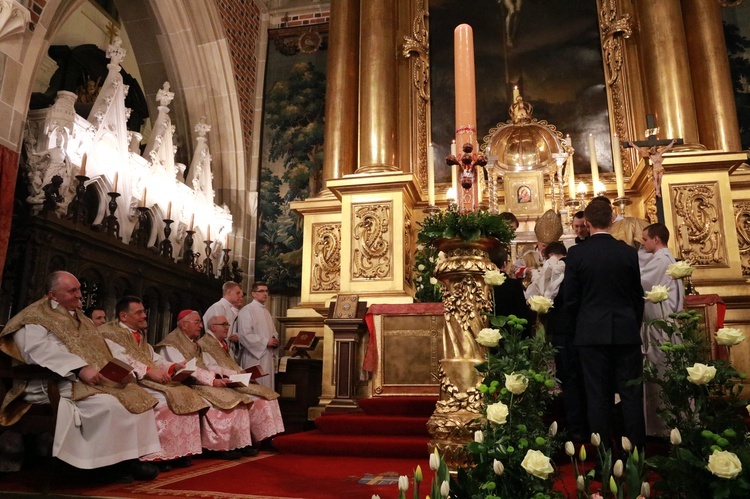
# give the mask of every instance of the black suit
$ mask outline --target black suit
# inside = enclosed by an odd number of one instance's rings
[[[615,391],[620,394],[625,435],[642,450],[645,439],[645,427],[643,411],[643,383],[627,386],[628,382],[643,375],[640,332],[644,303],[637,253],[635,249],[605,233],[599,233],[589,237],[586,243],[570,248],[566,262],[564,285],[566,310],[575,317],[575,345],[579,347],[587,395],[589,424],[592,432],[600,433],[603,443],[610,444],[612,436],[612,407]]]

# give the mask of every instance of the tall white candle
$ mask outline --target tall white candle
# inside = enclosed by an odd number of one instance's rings
[[[513,102],[511,103],[515,103],[516,99],[516,98],[520,96],[520,92],[517,85],[516,84],[513,88]]]
[[[589,134],[588,140],[590,159],[591,170],[592,180],[592,185],[596,186],[599,180],[599,176],[598,165],[596,154],[595,139],[593,134]]]
[[[617,194],[618,198],[623,198],[625,195],[623,169],[621,159],[620,143],[618,135],[614,134],[612,142],[612,148],[613,162],[616,178]]]
[[[87,154],[88,153],[84,153],[82,159],[81,165],[79,173],[80,176],[85,176],[86,174]]]
[[[427,156],[427,172],[428,202],[429,206],[435,206],[435,190],[434,167],[434,148],[432,144],[428,147]]]
[[[455,139],[453,140],[452,140],[450,148],[450,154],[454,156],[456,156],[456,143]]]
[[[573,154],[571,153],[567,159],[568,188],[569,194],[569,199],[575,199],[576,195],[576,187],[575,182],[574,167]],[[570,135],[565,136],[570,147],[572,152],[572,143]]]
[[[118,180],[119,176],[119,172],[115,172],[112,190],[112,192],[117,192]]]

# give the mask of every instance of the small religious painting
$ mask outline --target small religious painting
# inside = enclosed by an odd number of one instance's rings
[[[507,173],[504,178],[506,210],[518,215],[536,215],[541,214],[544,210],[544,190],[543,172],[519,172],[515,173]]]

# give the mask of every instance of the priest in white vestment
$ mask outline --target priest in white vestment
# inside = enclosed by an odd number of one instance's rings
[[[201,453],[201,437],[199,411],[207,408],[211,405],[192,389],[180,383],[171,382],[171,374],[184,367],[184,363],[171,363],[156,354],[142,333],[148,325],[143,302],[135,296],[125,296],[116,304],[116,320],[102,326],[98,329],[104,336],[114,356],[132,367],[139,384],[159,401],[155,411],[160,442],[162,448],[160,452],[147,455],[140,459],[159,462],[160,469],[168,470],[174,467],[184,467],[192,464],[189,456]]]
[[[263,385],[251,383],[247,388],[254,401],[250,409],[252,438],[256,444],[261,441],[283,432],[284,428],[278,400],[279,395],[271,389]],[[209,369],[224,376],[228,376],[243,372],[240,367],[229,354],[229,347],[226,341],[230,324],[227,318],[218,314],[209,320],[209,328],[198,342],[202,349],[204,362]]]
[[[218,315],[224,316],[230,324],[227,342],[229,346],[231,355],[237,360],[240,356],[240,348],[236,322],[239,311],[244,302],[244,294],[239,284],[233,281],[226,281],[222,287],[222,298],[208,308],[203,317],[205,331],[209,331],[209,323],[210,319]]]
[[[646,360],[655,365],[659,376],[664,374],[664,354],[659,348],[664,341],[679,342],[679,337],[668,338],[666,334],[656,327],[648,325],[651,320],[668,318],[669,314],[682,312],[684,303],[684,291],[682,281],[673,279],[666,273],[667,269],[675,260],[667,246],[670,233],[664,224],[656,223],[644,228],[642,232],[642,244],[639,253],[645,253],[644,257],[639,256],[641,267],[641,283],[645,292],[650,291],[654,285],[666,286],[669,291],[669,297],[666,301],[656,304],[646,301],[644,308],[644,322],[641,330],[642,346]],[[660,404],[660,391],[657,385],[650,383],[644,383],[644,409],[646,420],[646,435],[667,435],[669,430],[656,414]]]
[[[191,310],[182,310],[178,316],[177,327],[154,348],[167,362],[180,363],[196,359],[197,369],[190,375],[194,383],[192,387],[213,406],[201,417],[201,439],[203,448],[209,451],[216,457],[226,459],[237,459],[243,454],[252,456],[256,453],[252,448],[249,407],[253,402],[250,396],[226,387],[226,381],[205,366],[200,347],[197,343],[202,327],[202,321],[198,312]]]
[[[126,461],[128,470],[136,479],[153,479],[159,474],[154,464],[138,462],[139,457],[161,451],[153,408],[158,401],[134,383],[115,386],[98,372],[113,358],[105,342],[89,318],[82,313],[80,284],[73,274],[58,270],[48,277],[46,297],[25,308],[10,321],[0,334],[0,348],[17,362],[45,367],[62,377],[59,385],[61,398],[58,408],[52,455],[73,466],[84,469],[98,468]],[[45,387],[40,380],[16,385],[6,396],[0,421],[4,425],[11,425],[21,417],[31,404],[49,403]]]
[[[270,313],[265,307],[269,294],[268,286],[264,283],[258,281],[253,284],[251,290],[253,301],[242,308],[237,319],[239,339],[242,348],[239,364],[244,369],[258,365],[268,375],[258,379],[259,383],[273,389],[275,388],[275,359],[278,352],[279,336]]]

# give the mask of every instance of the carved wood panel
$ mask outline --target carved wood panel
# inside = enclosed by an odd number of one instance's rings
[[[312,224],[313,263],[312,267],[310,289],[314,292],[338,291],[340,287],[341,240],[341,222],[325,223]]]
[[[391,227],[393,223],[391,219],[392,207],[391,202],[379,203],[353,204],[352,239],[352,279],[384,280],[392,277],[393,267],[393,235]]]
[[[708,183],[670,184],[674,215],[672,234],[679,234],[683,223],[687,228],[689,239],[689,248],[682,250],[684,256],[690,259],[694,266],[728,266],[726,242],[722,234],[723,221],[719,188],[717,181]]]

